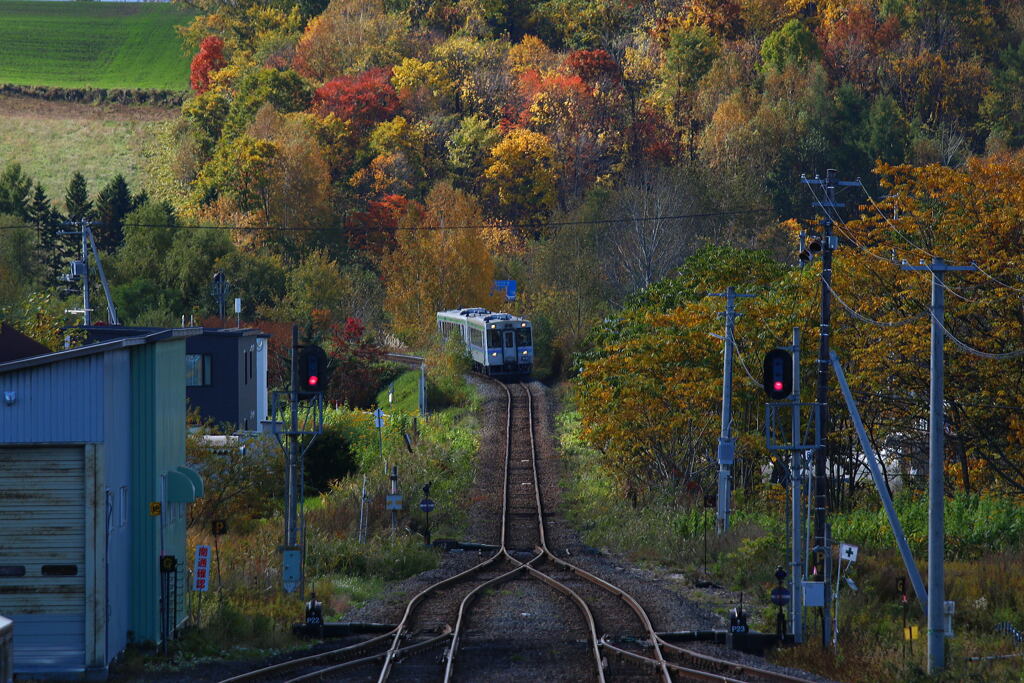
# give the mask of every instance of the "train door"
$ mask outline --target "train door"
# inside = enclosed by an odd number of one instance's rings
[[[506,365],[510,364],[515,365],[517,362],[515,333],[514,330],[508,330],[503,333],[504,344],[503,342],[503,361]]]

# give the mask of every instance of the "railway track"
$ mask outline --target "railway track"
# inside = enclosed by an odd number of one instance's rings
[[[546,514],[538,470],[533,395],[529,384],[504,385],[507,399],[500,547],[494,554],[466,570],[425,587],[408,601],[401,620],[393,631],[353,645],[259,669],[227,679],[221,683],[251,681],[378,680],[527,680],[542,672],[546,678],[606,681],[762,681],[788,683],[803,680],[718,659],[665,642],[658,636],[644,608],[629,593],[555,554],[547,545]],[[540,606],[540,614],[522,613],[523,620],[512,618],[523,603]]]

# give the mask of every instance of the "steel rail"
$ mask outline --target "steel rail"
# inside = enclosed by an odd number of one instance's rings
[[[544,510],[541,498],[534,432],[533,395],[527,384],[520,383],[527,399],[528,419],[530,434],[530,456],[538,531],[540,543],[536,549],[537,554],[526,563],[522,563],[508,553],[506,531],[510,524],[508,499],[511,470],[511,438],[512,393],[506,385],[501,384],[508,397],[508,410],[506,428],[505,480],[501,545],[501,552],[510,560],[520,566],[505,574],[475,588],[465,596],[461,604],[446,662],[444,682],[450,683],[454,675],[454,663],[466,614],[484,588],[510,579],[515,574],[523,570],[552,588],[570,597],[581,612],[586,622],[589,640],[599,683],[605,683],[604,674],[593,615],[585,601],[572,589],[553,578],[535,569],[532,564],[548,554],[543,518]]]
[[[449,580],[427,587],[409,602],[402,619],[394,633],[392,646],[389,650],[378,679],[378,683],[385,683],[389,678],[394,662],[394,656],[409,622],[413,609],[426,595],[447,582],[469,574],[484,566],[488,566],[503,557],[512,559],[507,550],[507,535],[509,499],[512,413],[512,395],[506,386],[502,384],[506,394],[506,429],[502,509],[502,519],[499,550],[487,560]],[[460,606],[459,618],[452,635],[453,644],[450,648],[446,673],[450,670],[459,639],[462,619],[462,607],[465,603],[465,596]]]
[[[388,652],[381,652],[366,657],[317,670],[288,680],[284,683],[298,683],[311,680],[321,679],[323,675],[361,666],[384,658]],[[399,650],[399,655],[410,655],[436,647],[451,637],[451,627],[446,625],[442,633],[425,641],[406,646]]]
[[[447,659],[444,681],[450,683],[454,673],[454,662],[462,626],[465,622],[465,614],[481,590],[488,586],[509,579],[514,574],[524,569],[532,576],[556,590],[568,596],[576,605],[583,615],[586,622],[591,649],[599,683],[605,683],[604,669],[601,658],[596,630],[596,624],[589,606],[575,591],[557,580],[533,567],[533,563],[549,554],[546,547],[546,537],[543,523],[544,511],[540,494],[539,473],[537,468],[536,447],[534,436],[533,400],[532,393],[527,385],[522,385],[528,399],[530,435],[531,464],[535,502],[540,543],[537,549],[538,554],[528,562],[506,574],[476,588],[467,595],[462,602]],[[508,427],[509,440],[507,444],[506,471],[506,481],[510,473],[511,441],[510,421]],[[503,535],[503,552],[507,552]],[[511,402],[511,392],[506,388]],[[508,558],[518,563],[510,554]]]
[[[261,677],[285,671],[305,665],[311,664],[343,655],[358,655],[376,645],[383,644],[390,637],[391,632],[381,635],[356,644],[314,655],[302,657],[248,672],[224,680],[219,683],[239,683],[254,680]]]
[[[670,643],[660,636],[658,636],[661,646],[669,652],[700,662],[700,665],[717,667],[721,669],[728,670],[734,675],[743,677],[748,681],[751,676],[776,683],[808,683],[810,679],[797,677],[792,675],[768,670],[728,660],[718,658]]]
[[[653,661],[657,662],[660,676],[663,683],[672,683],[668,665],[662,654],[656,632],[650,619],[646,612],[638,602],[625,591],[577,566],[563,560],[555,555],[547,546],[543,530],[543,517],[541,513],[538,520],[541,530],[542,549],[546,558],[565,569],[611,593],[625,602],[639,619],[647,632],[648,640],[654,653]],[[527,385],[525,388],[530,398],[530,430],[531,448],[534,454],[533,462],[535,482],[539,481],[536,468],[536,453],[532,404],[532,393]],[[540,500],[540,486],[535,484],[535,491],[539,510],[543,510]],[[600,675],[603,681],[603,669],[599,667]],[[595,646],[600,645],[595,640]]]
[[[667,668],[688,680],[721,682],[726,683],[749,683],[749,679],[737,679],[707,671],[692,669],[677,664],[666,662]],[[658,668],[659,662],[655,659],[620,647],[609,641],[607,635],[601,638],[601,646],[608,650],[614,655],[646,665],[652,668]]]

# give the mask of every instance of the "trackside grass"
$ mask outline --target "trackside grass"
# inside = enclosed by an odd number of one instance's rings
[[[906,609],[908,624],[920,626],[921,639],[907,647],[902,638],[904,610],[896,581],[906,575],[883,513],[872,491],[866,488],[853,511],[831,513],[834,538],[860,546],[860,559],[843,573],[853,579],[859,590],[841,589],[838,650],[833,657],[822,655],[820,628],[813,610],[807,610],[807,641],[799,647],[777,650],[772,656],[776,662],[808,670],[840,681],[1021,681],[1022,648],[997,626],[1006,622],[1020,629],[1024,623],[1024,510],[1014,498],[957,494],[946,502],[946,599],[955,602],[954,637],[947,640],[948,667],[944,675],[931,679],[924,674],[926,620],[912,593]],[[703,576],[704,530],[708,524],[707,572],[709,580],[745,595],[754,629],[773,632],[776,609],[768,600],[777,566],[786,564],[785,493],[779,485],[764,485],[752,495],[737,490],[730,531],[720,536],[714,532],[714,511],[701,508],[700,499],[683,487],[651,492],[633,505],[618,493],[608,473],[601,468],[601,454],[589,447],[581,436],[579,415],[570,408],[557,417],[560,445],[566,468],[563,481],[567,517],[581,529],[585,542],[682,575]],[[921,571],[926,577],[927,497],[907,491],[897,497],[896,506]],[[723,603],[717,596],[704,594],[709,606],[722,613],[735,603]]]
[[[185,90],[188,86],[189,56],[185,54],[175,26],[188,23],[194,14],[169,3],[56,2],[15,0],[0,0],[0,83],[77,88],[111,88]]]

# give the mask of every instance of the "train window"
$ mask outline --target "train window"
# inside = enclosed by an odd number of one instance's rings
[[[25,576],[25,567],[22,565],[5,565],[0,567],[0,577],[21,577]]]
[[[470,328],[470,334],[471,344],[478,347],[483,347],[483,334],[481,330],[474,328]]]
[[[502,345],[502,341],[501,332],[496,329],[489,329],[488,332],[488,343],[487,341],[488,348],[500,348]]]
[[[531,332],[530,328],[519,328],[516,330],[517,342],[517,346],[532,346]]]

